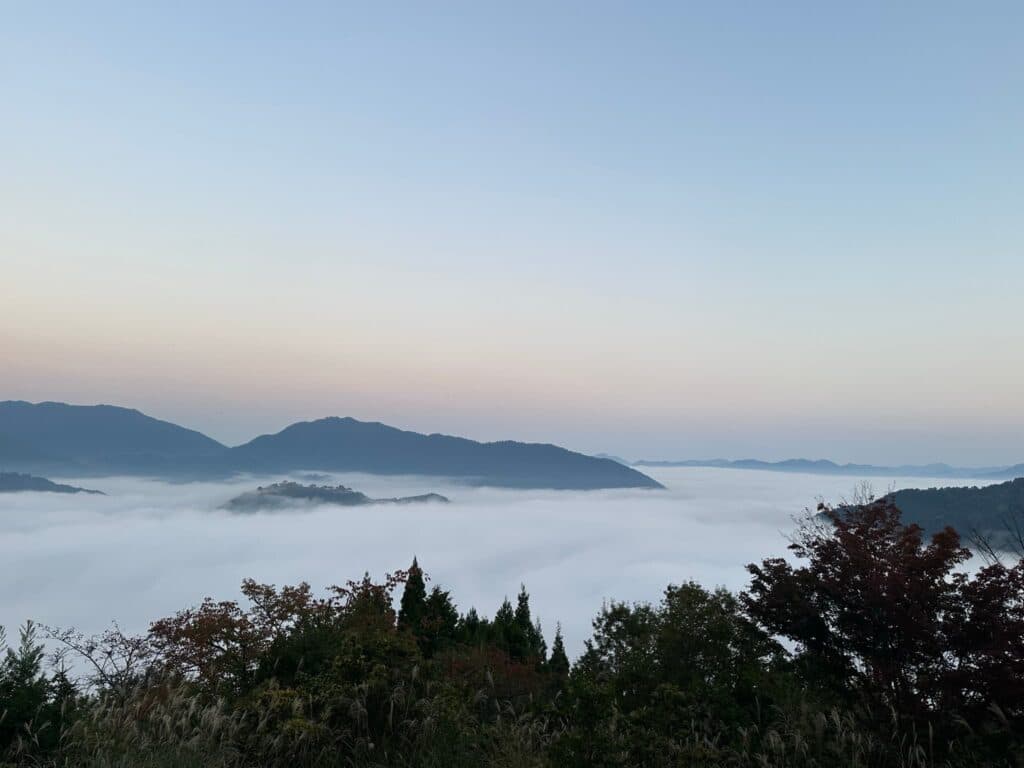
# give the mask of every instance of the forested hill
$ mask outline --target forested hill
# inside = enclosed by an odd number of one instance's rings
[[[927,531],[933,532],[950,525],[965,537],[975,530],[992,534],[1003,534],[1008,522],[1012,524],[1014,520],[1024,523],[1024,477],[1007,482],[981,487],[959,487],[898,490],[889,496],[901,511],[905,521],[918,523]]]
[[[327,418],[316,421],[295,424],[274,435],[265,435],[230,451],[227,458],[233,468],[251,471],[282,471],[298,469],[440,476],[456,476],[478,484],[520,488],[578,489],[624,488],[661,488],[660,484],[636,470],[611,460],[576,453],[554,445],[507,441],[483,443],[463,438],[437,434],[426,435],[397,429],[380,423],[363,422],[350,418]]]
[[[553,445],[506,441],[483,443],[463,438],[438,434],[426,435],[348,418],[329,418],[295,424],[275,434],[265,435],[232,449],[196,431],[148,416],[136,410],[107,405],[79,406],[49,402],[36,404],[20,401],[0,402],[0,469],[42,474],[87,475],[137,474],[174,478],[224,475],[234,473],[274,473],[297,470],[443,476],[474,484],[513,488],[582,490],[620,488],[661,488],[660,484],[641,472],[611,460],[584,455]]]
[[[224,445],[196,431],[150,417],[136,410],[108,405],[78,406],[54,402],[32,403],[21,401],[0,402],[0,465],[6,468],[69,474],[101,474],[111,472],[140,472],[161,475],[175,475],[213,461],[227,450]]]
[[[0,493],[33,492],[46,492],[75,494],[80,493],[96,495],[103,495],[101,491],[87,489],[65,484],[55,483],[45,478],[38,477],[27,474],[17,473],[0,472]]]

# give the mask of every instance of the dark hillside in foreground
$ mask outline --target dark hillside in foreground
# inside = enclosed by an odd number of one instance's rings
[[[438,434],[425,435],[375,423],[362,422],[349,418],[329,418],[293,425],[274,435],[265,435],[230,451],[227,458],[232,468],[250,471],[278,472],[299,469],[459,477],[476,484],[515,488],[572,489],[578,490],[618,488],[661,488],[660,484],[640,472],[611,460],[582,455],[553,445],[506,441],[487,443]]]
[[[349,418],[331,418],[295,424],[274,435],[264,435],[244,445],[230,449],[201,433],[149,417],[135,410],[106,405],[90,406],[10,401],[0,403],[0,468],[46,474],[100,475],[137,474],[168,478],[210,477],[240,472],[271,473],[297,470],[356,471],[377,474],[416,474],[449,477],[476,484],[513,488],[585,490],[619,488],[661,488],[660,484],[638,471],[607,459],[586,456],[553,445],[510,442],[483,443],[439,434],[425,435]]]

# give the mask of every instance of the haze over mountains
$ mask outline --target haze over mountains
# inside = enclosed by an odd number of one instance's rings
[[[51,402],[35,404],[22,401],[0,402],[0,464],[6,469],[65,475],[139,474],[161,477],[200,477],[242,472],[269,473],[301,470],[444,476],[474,484],[500,487],[578,490],[618,488],[661,488],[659,483],[638,471],[610,460],[583,455],[552,445],[507,441],[486,443],[439,434],[425,435],[380,424],[335,417],[294,424],[275,434],[261,436],[243,445],[230,448],[198,432],[148,416],[136,410],[107,405],[79,406]]]
[[[841,464],[828,460],[791,459],[774,462],[751,459],[730,460],[722,459],[669,461],[645,460],[628,461],[611,455],[601,455],[631,467],[702,467],[841,475],[885,477],[925,477],[955,479],[959,478],[974,479],[1009,479],[1024,476],[1024,464],[990,467],[958,467],[943,463],[889,466],[849,463]]]

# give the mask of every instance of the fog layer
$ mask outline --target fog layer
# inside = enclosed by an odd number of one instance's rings
[[[433,582],[450,589],[461,612],[473,606],[488,617],[525,582],[549,643],[560,620],[570,653],[578,653],[590,630],[590,621],[605,599],[656,601],[667,584],[691,579],[736,590],[746,586],[744,564],[784,553],[793,518],[822,497],[832,501],[852,494],[854,478],[703,468],[651,469],[650,474],[668,487],[666,491],[530,492],[469,488],[429,478],[336,475],[332,479],[378,498],[434,492],[450,497],[452,504],[356,507],[314,507],[299,511],[238,515],[217,508],[231,497],[269,480],[247,478],[228,483],[170,484],[127,477],[87,481],[109,495],[92,497],[45,493],[0,494],[0,622],[10,633],[27,618],[96,633],[116,619],[128,631],[143,632],[152,620],[199,602],[203,597],[236,598],[242,578],[280,584],[308,581],[316,588],[407,567],[415,554]],[[936,485],[934,480],[874,479],[875,490]]]

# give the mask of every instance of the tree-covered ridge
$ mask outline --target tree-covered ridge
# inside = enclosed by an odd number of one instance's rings
[[[255,490],[241,494],[222,505],[229,510],[242,512],[281,508],[291,505],[306,503],[345,506],[361,506],[379,504],[448,503],[448,499],[440,494],[430,493],[406,497],[384,498],[372,498],[363,493],[346,486],[306,485],[291,481],[285,481],[259,487]]]
[[[549,444],[510,441],[483,442],[442,434],[420,434],[379,423],[332,417],[293,424],[277,433],[262,435],[242,445],[229,448],[196,431],[148,416],[136,410],[107,405],[81,406],[47,402],[0,401],[0,462],[7,468],[25,471],[82,475],[138,474],[166,478],[226,476],[236,473],[282,473],[307,470],[438,476],[456,478],[466,483],[508,488],[583,490],[614,488],[662,488],[657,481],[630,467]]]
[[[0,493],[25,492],[48,492],[74,494],[81,493],[95,495],[103,495],[101,491],[87,489],[66,484],[56,483],[45,478],[23,473],[0,472]]]
[[[978,487],[953,487],[899,490],[889,495],[893,502],[902,512],[906,520],[918,523],[927,531],[936,532],[949,525],[966,535],[978,532],[1001,544],[1016,544],[1016,534],[1024,524],[1024,477],[1006,482]]]
[[[240,600],[210,600],[154,622],[144,637],[127,637],[115,627],[98,638],[28,624],[0,667],[0,748],[12,764],[40,766],[380,766],[693,767],[838,766],[858,767],[1019,766],[1024,760],[1024,565],[994,562],[968,574],[962,567],[969,554],[951,528],[926,538],[919,525],[905,525],[889,498],[809,518],[794,540],[790,559],[772,558],[750,565],[751,583],[740,595],[690,582],[668,586],[658,604],[607,603],[599,611],[582,655],[571,665],[558,628],[549,647],[525,586],[489,617],[457,607],[449,589],[432,583],[418,561],[377,581],[368,576],[316,591],[308,584],[280,587],[246,580]],[[43,664],[42,637],[62,650],[52,672]],[[72,661],[87,677],[73,681],[66,665]]]

